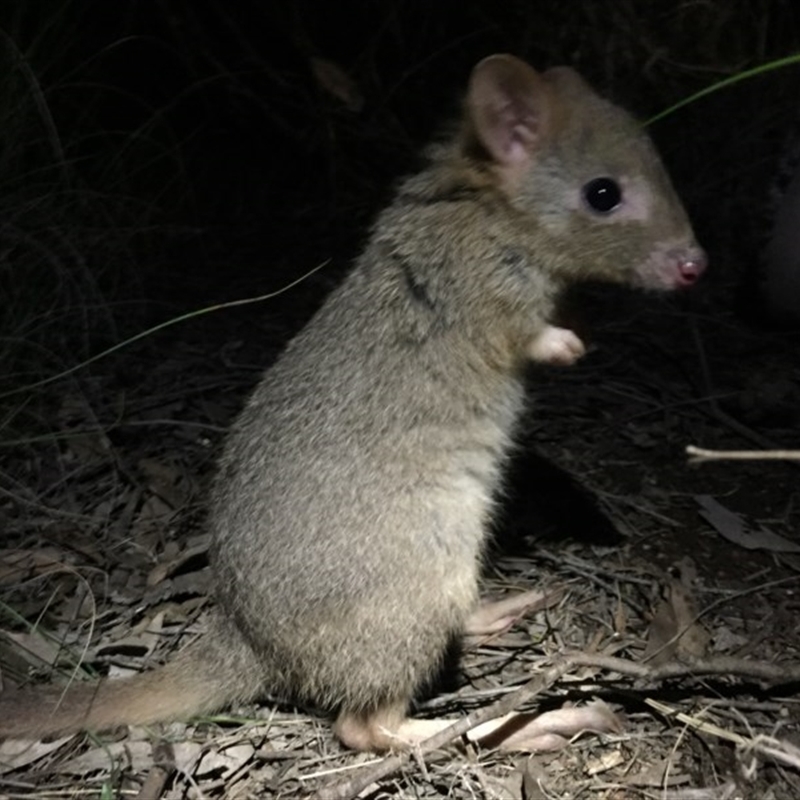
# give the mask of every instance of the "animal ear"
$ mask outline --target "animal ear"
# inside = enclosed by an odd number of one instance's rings
[[[559,66],[557,67],[552,67],[544,71],[541,76],[544,80],[556,88],[559,94],[576,98],[593,92],[590,87],[577,71],[567,66]]]
[[[493,55],[482,60],[473,69],[468,86],[467,109],[476,136],[494,160],[504,166],[523,166],[530,161],[553,125],[555,99],[553,90],[537,71],[521,60],[509,55]]]

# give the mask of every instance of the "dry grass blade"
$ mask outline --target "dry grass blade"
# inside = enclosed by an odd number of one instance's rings
[[[745,752],[760,755],[772,761],[777,762],[796,769],[800,769],[800,748],[788,741],[769,736],[760,735],[756,736],[744,736],[738,733],[723,728],[697,716],[680,711],[666,704],[647,697],[644,702],[666,717],[673,718],[698,731],[729,741]]]

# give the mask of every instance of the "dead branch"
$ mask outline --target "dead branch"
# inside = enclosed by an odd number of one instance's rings
[[[729,450],[715,450],[700,448],[689,444],[685,449],[691,463],[701,463],[714,460],[800,460],[800,450]]]

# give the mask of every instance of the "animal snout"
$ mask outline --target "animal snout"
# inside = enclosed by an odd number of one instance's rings
[[[704,251],[697,246],[688,252],[681,252],[676,254],[676,259],[678,274],[682,283],[686,285],[694,284],[700,277],[707,267],[707,257]]]

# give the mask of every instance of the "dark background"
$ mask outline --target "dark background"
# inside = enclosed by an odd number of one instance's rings
[[[38,0],[0,8],[0,337],[2,441],[11,446],[62,430],[64,392],[79,391],[106,426],[118,417],[109,399],[119,390],[144,401],[163,389],[153,383],[169,369],[177,393],[183,370],[221,376],[228,417],[290,335],[300,326],[346,269],[396,178],[414,167],[420,147],[455,113],[471,66],[487,54],[506,50],[540,67],[574,64],[598,89],[645,119],[703,88],[800,49],[800,15],[793,2],[589,2],[262,2]],[[680,109],[650,127],[713,265],[697,292],[663,301],[724,319],[730,314],[755,331],[769,328],[756,294],[758,251],[773,212],[770,193],[786,143],[797,126],[800,68],[793,66],[733,85]],[[325,266],[292,290],[266,301],[192,317],[128,344],[128,338],[198,309],[279,290],[321,264]],[[626,303],[647,315],[650,301],[614,289],[589,315],[592,326],[619,321]],[[231,347],[247,374],[229,371]],[[116,352],[86,363],[111,347]]]
[[[14,378],[39,378],[170,315],[208,304],[262,293],[330,258],[334,264],[310,283],[326,287],[354,251],[393,179],[413,166],[418,148],[456,108],[471,65],[490,52],[508,51],[525,57],[538,67],[568,62],[578,67],[597,87],[644,118],[718,80],[798,49],[798,13],[791,2],[676,4],[672,2],[471,2],[461,3],[367,2],[235,2],[38,1],[6,5],[0,14],[3,38],[0,48],[0,202],[5,332],[21,349],[5,353],[22,370]],[[798,68],[793,67],[730,88],[679,111],[652,128],[715,264],[713,281],[738,284],[747,265],[723,263],[755,248],[768,187],[782,140],[797,110]]]

